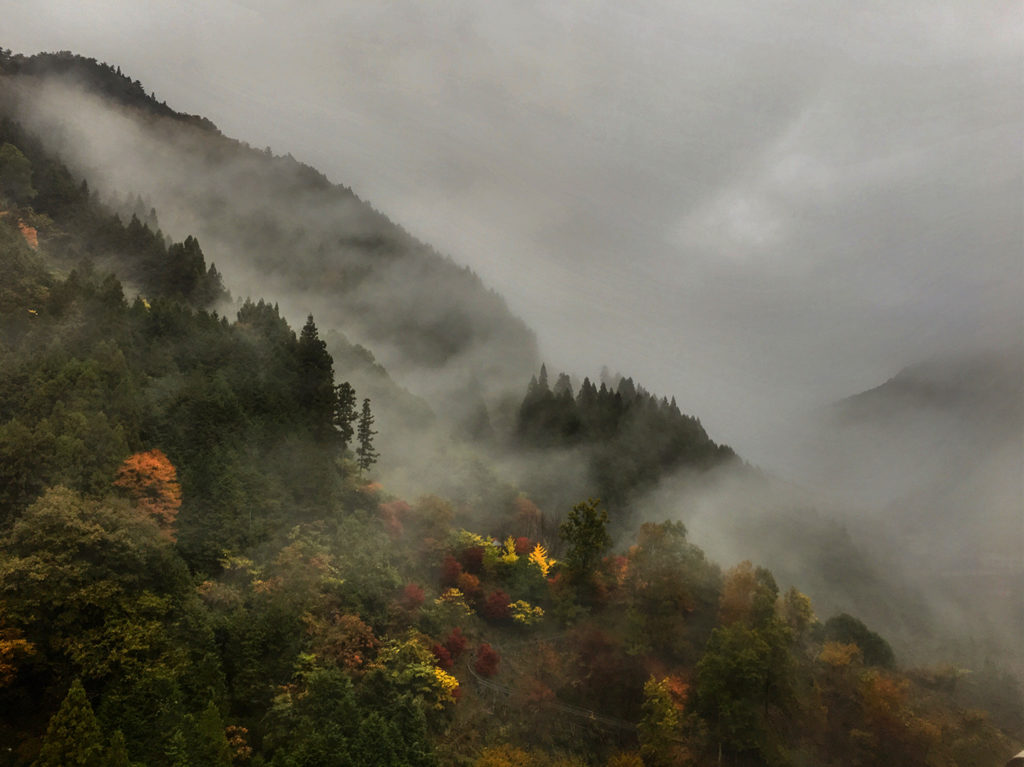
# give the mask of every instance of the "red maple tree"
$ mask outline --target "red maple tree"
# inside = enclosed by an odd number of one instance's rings
[[[496,674],[500,663],[500,655],[488,643],[483,643],[478,647],[473,669],[480,675],[486,677],[490,677]]]

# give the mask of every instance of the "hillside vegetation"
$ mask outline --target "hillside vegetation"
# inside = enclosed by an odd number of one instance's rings
[[[293,328],[269,294],[230,304],[231,278],[207,262],[205,235],[189,232],[173,242],[155,227],[158,214],[116,212],[10,114],[0,129],[0,579],[0,764],[48,766],[85,765],[339,767],[343,765],[561,765],[896,765],[937,767],[1002,763],[1024,739],[1024,708],[1016,682],[992,666],[904,668],[887,640],[855,615],[816,616],[811,599],[754,562],[714,563],[677,521],[646,522],[616,542],[609,511],[672,467],[708,468],[737,460],[693,419],[624,378],[614,392],[586,381],[575,394],[566,381],[516,380],[524,397],[508,435],[477,422],[462,450],[506,439],[525,454],[574,449],[603,501],[583,495],[562,506],[508,481],[484,462],[448,463],[456,448],[438,448],[433,469],[454,489],[451,495],[399,493],[377,480],[385,427],[355,372],[403,398],[369,350],[334,337],[343,354],[332,356],[318,315]],[[352,289],[334,311],[370,325],[388,313]],[[496,339],[455,303],[472,339]],[[410,394],[404,413],[430,422]],[[479,282],[454,268],[454,289]],[[390,331],[417,320],[415,302]],[[191,128],[217,136],[203,121],[187,120]],[[416,332],[429,338],[438,327],[428,322]]]

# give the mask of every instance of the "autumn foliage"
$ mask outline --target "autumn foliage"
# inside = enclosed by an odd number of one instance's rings
[[[441,567],[440,582],[443,586],[451,587],[456,586],[459,576],[463,572],[462,567],[459,563],[451,554],[445,556]]]
[[[0,688],[7,686],[13,682],[17,673],[21,660],[25,657],[31,655],[35,652],[34,646],[23,638],[16,629],[0,629]]]
[[[241,764],[247,761],[251,758],[253,749],[248,745],[248,729],[242,726],[230,725],[226,727],[225,733],[232,755],[232,761],[237,764]]]
[[[483,566],[483,548],[479,546],[472,546],[463,551],[461,557],[461,565],[466,572],[473,574],[479,574]]]
[[[457,586],[463,593],[469,602],[474,603],[478,600],[482,593],[480,580],[477,576],[467,572],[462,572],[457,579]]]
[[[139,508],[152,515],[167,537],[174,539],[173,526],[182,502],[180,486],[178,482],[176,469],[164,453],[159,448],[135,454],[124,461],[118,470],[114,485],[125,490]]]
[[[152,211],[109,188],[113,211],[31,140],[20,155],[21,128],[0,118],[0,153],[17,167],[19,191],[0,227],[0,328],[0,455],[0,765],[193,765],[199,767],[374,765],[509,767],[675,767],[679,765],[890,765],[908,767],[1003,764],[1024,745],[1024,703],[1016,678],[993,657],[1003,640],[974,644],[985,627],[963,626],[953,646],[941,647],[943,636],[898,636],[917,662],[939,652],[944,666],[901,672],[889,644],[853,614],[816,617],[810,599],[793,589],[783,594],[768,569],[746,561],[727,571],[708,559],[678,521],[637,524],[656,512],[639,500],[666,470],[692,465],[683,494],[725,479],[711,467],[730,454],[709,440],[699,422],[623,379],[611,386],[535,383],[516,420],[513,400],[491,400],[516,382],[495,380],[492,394],[465,390],[488,421],[449,441],[446,431],[459,426],[381,378],[374,387],[432,451],[433,461],[405,463],[398,449],[388,472],[406,494],[442,487],[453,496],[400,497],[363,477],[375,452],[360,448],[362,476],[352,459],[353,427],[330,356],[310,317],[300,337],[271,303],[245,301],[235,322],[210,311],[221,289],[193,237],[170,253]],[[905,629],[932,627],[928,611],[899,614],[915,587],[871,603],[900,578],[823,513],[798,508],[775,521],[809,520],[790,545],[813,548],[814,585]],[[337,336],[338,371],[375,379],[372,353]],[[344,258],[327,269],[347,290],[344,310],[364,305],[358,260]],[[397,231],[365,243],[385,259],[407,249],[414,262],[427,252]],[[278,157],[287,193],[323,187],[321,177]],[[440,335],[503,341],[504,335],[445,314]],[[942,583],[952,606],[983,583],[952,572]],[[326,247],[362,247],[365,231],[332,224]],[[259,215],[239,247],[273,233],[274,223]],[[0,49],[0,70],[29,69],[28,60]],[[737,462],[730,473],[761,488],[759,474]],[[103,263],[61,276],[83,253]],[[570,494],[585,488],[606,499],[571,504]],[[537,492],[545,514],[514,484],[518,480]],[[28,212],[32,179],[39,185],[39,211]],[[369,315],[389,335],[403,323]],[[240,153],[244,177],[263,178]],[[453,272],[452,293],[474,282]],[[351,192],[336,188],[338,204],[352,206]],[[437,388],[439,401],[464,394]],[[119,77],[107,95],[124,96]],[[514,354],[502,370],[521,369]]]
[[[395,539],[401,536],[404,530],[404,526],[403,521],[411,511],[409,504],[402,500],[396,500],[378,504],[378,514],[391,538]]]
[[[425,597],[423,588],[415,583],[407,583],[403,590],[400,601],[402,608],[410,612],[414,611],[422,605]]]
[[[450,670],[453,665],[453,658],[447,648],[443,645],[435,643],[432,647],[431,650],[439,667],[445,670]]]
[[[540,533],[542,521],[542,514],[539,508],[534,503],[524,496],[520,496],[513,502],[514,517],[517,527],[525,532],[526,535],[536,538]]]
[[[485,617],[494,620],[502,620],[510,617],[511,613],[510,602],[510,598],[508,594],[501,590],[497,590],[488,595],[483,605],[481,611]]]
[[[34,249],[38,249],[38,233],[36,228],[29,225],[19,219],[18,226],[20,231],[27,244]]]
[[[751,562],[745,560],[729,570],[724,580],[719,609],[719,621],[724,624],[729,624],[746,619],[749,615],[752,608],[754,594],[756,587],[755,573]]]
[[[543,545],[538,542],[529,555],[529,562],[538,568],[541,572],[542,576],[547,577],[551,568],[557,562],[553,558],[549,557],[547,550]]]
[[[336,613],[327,618],[319,618],[309,615],[305,616],[306,628],[311,640],[311,649],[318,658],[331,662],[349,671],[361,669],[375,654],[379,644],[371,628],[356,615]]]
[[[453,659],[457,659],[465,650],[467,644],[467,640],[460,627],[455,627],[451,632],[445,641],[445,647]]]
[[[480,675],[485,677],[489,677],[493,676],[497,673],[500,662],[500,656],[488,643],[483,643],[478,647],[476,657],[473,666],[474,670]]]

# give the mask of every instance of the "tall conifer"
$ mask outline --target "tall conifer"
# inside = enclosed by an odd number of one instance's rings
[[[210,701],[198,719],[196,727],[196,758],[205,767],[231,767],[231,752],[230,745],[225,734],[225,727],[219,711],[214,703]]]
[[[128,758],[125,738],[121,730],[116,730],[112,737],[109,749],[107,753],[106,762],[107,767],[131,767],[131,763]]]
[[[297,347],[297,357],[299,378],[298,385],[298,400],[314,437],[319,441],[326,441],[335,435],[334,420],[336,408],[336,395],[334,385],[333,360],[326,348],[325,342],[320,339],[312,315],[309,316],[300,334]]]
[[[32,767],[101,767],[105,763],[103,742],[98,722],[80,680],[76,677],[59,709],[50,719],[39,755]]]
[[[353,425],[360,417],[357,408],[357,399],[355,389],[346,381],[336,386],[336,399],[334,423],[339,435],[342,451],[346,450],[355,435],[355,430]]]
[[[356,451],[357,457],[357,462],[361,472],[367,469],[378,460],[379,453],[374,449],[372,439],[378,433],[371,429],[375,419],[370,408],[370,399],[364,398],[358,425],[358,435],[359,446]]]

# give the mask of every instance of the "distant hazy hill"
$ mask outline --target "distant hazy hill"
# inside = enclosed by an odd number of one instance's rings
[[[1020,562],[1024,541],[1024,357],[1019,348],[997,351],[940,357],[906,368],[883,385],[835,404],[831,416],[836,435],[837,460],[845,460],[848,472],[856,474],[864,484],[873,480],[863,472],[874,470],[874,480],[886,480],[892,492],[884,508],[891,523],[907,531],[912,546],[917,545],[922,555],[941,560],[943,554],[968,558],[958,564],[995,566],[1004,561]]]
[[[209,260],[215,262],[236,296],[274,295],[293,322],[312,311],[321,330],[339,329],[353,342],[368,345],[392,373],[443,408],[452,405],[450,393],[468,387],[488,398],[509,387],[517,389],[538,363],[533,334],[477,276],[413,237],[343,186],[331,184],[321,173],[289,156],[277,156],[223,136],[208,119],[177,113],[116,68],[66,53],[22,57],[5,54],[0,60],[0,110],[24,123],[107,198],[140,198],[159,212],[161,229],[173,237],[196,234]]]
[[[1019,351],[1005,350],[1001,352],[976,353],[938,357],[906,368],[880,386],[844,399],[833,406],[833,414],[842,423],[849,424],[865,420],[882,423],[891,418],[902,418],[912,414],[929,415],[942,413],[963,419],[965,427],[982,426],[1002,427],[1009,431],[1020,427],[1024,421],[1024,358]]]
[[[999,350],[940,356],[906,368],[879,386],[840,401],[820,414],[812,436],[807,438],[808,456],[805,460],[808,481],[824,491],[843,497],[849,503],[875,512],[869,527],[877,531],[877,546],[906,568],[906,579],[920,583],[945,603],[943,607],[952,619],[979,626],[992,625],[986,633],[1019,648],[1019,636],[1024,635],[1024,555],[1024,355],[1019,347]]]
[[[1024,355],[1018,347],[992,351],[942,355],[906,368],[878,386],[846,398],[809,415],[796,442],[802,442],[803,453],[793,476],[862,506],[883,507],[920,494],[923,489],[937,482],[960,481],[995,454],[1008,450],[1020,453],[1024,424]]]

